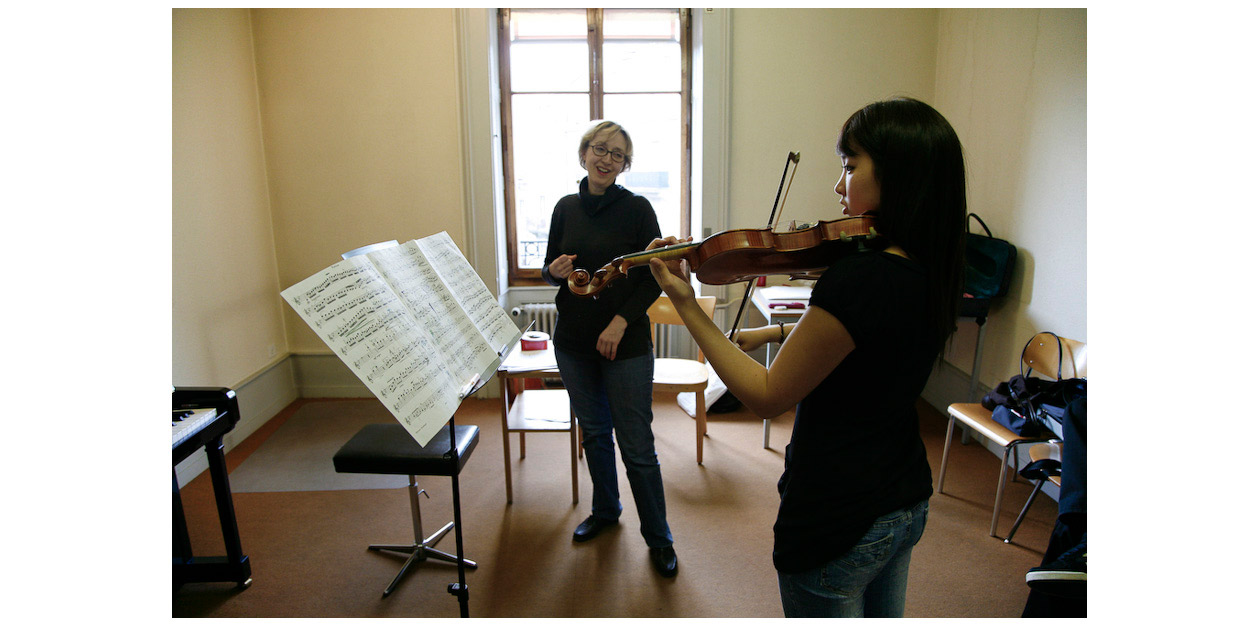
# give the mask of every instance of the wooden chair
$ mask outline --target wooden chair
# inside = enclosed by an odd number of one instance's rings
[[[709,374],[702,352],[698,352],[697,360],[670,358],[655,358],[653,386],[655,391],[678,393],[694,393],[696,397],[695,423],[696,429],[697,463],[703,464],[703,440],[707,430],[705,392],[708,386]],[[672,325],[684,325],[668,297],[662,295],[647,311],[651,323],[653,340],[655,345],[655,328],[657,324]],[[696,300],[707,315],[713,319],[717,299],[713,296],[700,296]]]
[[[504,455],[504,472],[507,503],[513,503],[510,433],[519,433],[519,455],[522,460],[526,457],[526,433],[536,432],[569,433],[569,441],[572,501],[576,505],[579,500],[578,473],[578,460],[584,455],[579,443],[580,429],[571,409],[567,391],[563,389],[522,389],[512,398],[509,392],[510,382],[546,378],[559,378],[559,372],[555,363],[554,344],[550,341],[545,351],[522,351],[514,347],[504,359],[497,372],[500,388],[501,423]]]
[[[937,487],[937,492],[942,494],[955,421],[970,428],[975,435],[992,441],[1004,448],[989,536],[995,537],[1009,465],[1016,462],[1019,445],[1049,442],[1049,438],[1020,436],[993,420],[991,411],[986,409],[979,403],[956,403],[949,406],[948,411],[950,418],[946,433]],[[1057,377],[1061,365],[1064,378],[1087,377],[1086,366],[1087,347],[1085,343],[1061,337],[1062,349],[1062,360],[1060,364],[1059,345],[1054,334],[1043,332],[1034,336],[1021,355],[1021,367],[1030,367],[1036,373],[1052,378]]]

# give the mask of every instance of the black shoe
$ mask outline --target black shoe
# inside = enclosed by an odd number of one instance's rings
[[[1026,576],[1026,582],[1032,589],[1056,596],[1084,597],[1087,577],[1086,568],[1086,545],[1083,543],[1066,552],[1057,559],[1047,564],[1030,569]]]
[[[649,549],[649,557],[654,567],[661,576],[666,577],[674,577],[677,573],[678,567],[677,556],[671,545],[666,547]]]
[[[617,525],[618,521],[599,518],[593,515],[586,518],[575,530],[573,536],[573,541],[578,542],[584,542],[593,539],[603,530],[608,527]]]

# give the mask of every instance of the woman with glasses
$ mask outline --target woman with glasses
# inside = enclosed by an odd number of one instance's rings
[[[619,447],[640,521],[640,531],[648,545],[650,562],[662,576],[671,577],[677,573],[677,561],[667,520],[663,484],[652,431],[652,387],[654,358],[646,309],[659,297],[661,289],[646,266],[630,270],[626,280],[610,283],[598,298],[579,298],[566,289],[567,278],[575,267],[600,268],[619,255],[645,250],[661,233],[651,202],[616,184],[617,175],[630,168],[634,147],[628,133],[616,122],[601,121],[589,129],[581,139],[577,157],[587,176],[578,182],[578,192],[559,199],[553,212],[542,276],[549,284],[562,286],[555,299],[558,312],[554,340],[558,368],[583,434],[583,445],[593,486],[592,513],[574,530],[574,542],[586,542],[617,523],[622,510],[619,496],[614,439]]]

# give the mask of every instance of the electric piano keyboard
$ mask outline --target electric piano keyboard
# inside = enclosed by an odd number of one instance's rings
[[[173,389],[172,441],[173,511],[173,583],[176,590],[184,583],[201,582],[234,582],[241,588],[247,588],[252,581],[249,558],[243,553],[232,500],[224,451],[223,438],[240,420],[239,404],[234,391],[228,388],[189,387]],[[222,556],[193,556],[175,466],[191,455],[201,450],[205,452],[226,553]]]
[[[217,417],[217,409],[212,408],[173,410],[172,425],[172,449],[199,432]]]

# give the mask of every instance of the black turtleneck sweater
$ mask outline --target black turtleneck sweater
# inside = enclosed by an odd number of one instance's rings
[[[631,269],[627,277],[610,282],[597,298],[575,296],[568,290],[566,281],[557,281],[547,270],[547,266],[561,254],[575,254],[574,267],[594,272],[618,256],[643,250],[661,233],[655,212],[648,200],[615,184],[599,196],[590,195],[586,178],[579,182],[579,192],[559,199],[553,212],[542,277],[550,284],[560,286],[555,300],[558,312],[554,341],[556,346],[570,352],[599,357],[596,340],[618,313],[629,323],[616,353],[617,360],[649,354],[652,350],[649,322],[645,312],[662,292],[648,268],[644,266]]]

